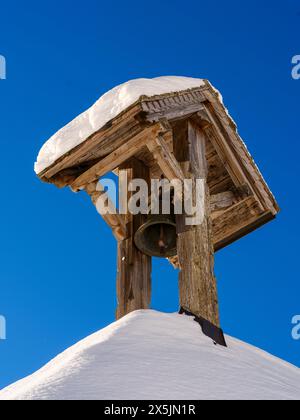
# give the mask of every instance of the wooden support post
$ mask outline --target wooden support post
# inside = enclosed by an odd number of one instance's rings
[[[180,163],[185,174],[185,177],[193,180],[200,179],[205,180],[204,215],[204,219],[201,225],[193,226],[187,226],[185,222],[185,216],[179,216],[177,225],[178,229],[178,254],[180,270],[179,281],[180,303],[183,308],[207,320],[219,328],[220,324],[217,294],[216,279],[214,275],[214,252],[212,232],[211,212],[209,188],[206,181],[207,177],[207,168],[205,150],[206,141],[204,132],[190,121],[183,121],[176,124],[174,128],[174,152],[175,156]]]
[[[117,320],[131,312],[142,309],[148,309],[151,301],[151,283],[152,259],[138,250],[134,243],[134,236],[139,227],[145,222],[147,216],[139,214],[135,216],[128,214],[126,216],[126,227],[127,239],[123,240],[118,243],[118,264],[117,287],[117,293],[118,305],[116,314]],[[143,179],[150,182],[150,171],[143,163],[136,159],[131,159],[128,163],[119,168],[119,177],[122,178],[122,173],[127,175],[128,184],[133,179]]]

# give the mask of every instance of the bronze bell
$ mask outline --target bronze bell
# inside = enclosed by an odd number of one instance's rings
[[[147,222],[138,229],[135,235],[135,243],[138,249],[145,254],[152,257],[167,258],[177,256],[177,236],[175,216],[169,215],[149,215]]]

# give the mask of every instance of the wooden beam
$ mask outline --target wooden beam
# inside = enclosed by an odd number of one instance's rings
[[[147,142],[147,147],[153,155],[158,164],[166,178],[171,181],[175,179],[178,180],[184,181],[184,174],[178,162],[169,148],[162,136],[158,136],[148,143]]]
[[[280,209],[273,195],[256,165],[247,148],[240,137],[237,130],[237,126],[228,114],[228,112],[215,93],[214,94],[211,88],[204,93],[207,98],[206,106],[214,116],[214,118],[217,123],[226,137],[227,141],[243,168],[251,185],[261,202],[265,211],[271,211],[275,217],[280,210]]]
[[[221,193],[213,195],[210,196],[211,213],[212,212],[225,209],[230,207],[236,203],[237,199],[235,195],[232,191],[228,191]]]
[[[178,256],[177,254],[176,256],[169,258],[168,259],[168,260],[175,270],[176,269],[180,269],[179,261]]]
[[[123,216],[118,214],[116,209],[111,200],[108,200],[108,203],[104,203],[111,209],[111,214],[101,215],[104,220],[112,230],[113,233],[117,241],[121,241],[126,239],[126,233],[125,220]],[[106,201],[104,194],[104,190],[102,191],[97,190],[97,185],[100,183],[94,182],[95,183],[88,184],[85,189],[86,193],[91,197],[93,204],[97,207],[98,200]]]
[[[180,161],[186,177],[194,180],[199,179],[205,180],[204,213],[204,218],[201,225],[193,226],[185,226],[185,215],[178,217],[177,227],[178,231],[178,240],[177,244],[179,264],[181,270],[179,277],[180,303],[181,307],[209,321],[217,327],[220,327],[216,280],[214,273],[214,256],[212,227],[210,213],[210,202],[209,189],[207,183],[207,166],[205,149],[206,147],[206,140],[204,132],[194,124],[186,120],[180,129],[179,133],[175,134],[175,141],[174,148],[176,158]]]
[[[205,126],[203,129],[205,133],[215,148],[224,166],[227,170],[231,177],[236,187],[249,183],[248,182],[247,178],[243,172],[240,165],[225,138],[208,107],[206,107],[205,112],[207,114],[207,118],[205,121]],[[203,116],[204,110],[199,115],[201,121],[203,120]],[[210,124],[206,123],[209,119]]]
[[[139,228],[146,220],[146,216],[141,214],[135,215],[129,213],[125,215],[126,223],[126,234],[128,239],[118,243],[118,262],[117,291],[118,305],[116,313],[117,320],[131,312],[137,310],[149,308],[151,299],[151,281],[152,259],[138,250],[134,243],[134,235]],[[146,180],[150,185],[150,174],[149,169],[141,162],[136,159],[133,159],[121,166],[119,173],[125,170],[128,184],[134,179],[140,178]],[[128,199],[134,193],[128,192]]]
[[[90,183],[98,179],[105,174],[114,170],[124,162],[136,154],[138,150],[139,150],[146,145],[148,141],[158,136],[158,134],[165,131],[165,128],[159,123],[145,129],[142,132],[135,136],[112,153],[92,167],[76,179],[71,185],[72,191],[78,191],[83,188],[86,184]]]
[[[266,209],[265,200],[265,194],[262,195],[260,190],[254,182],[255,178],[258,179],[258,174],[259,172],[257,168],[251,170],[251,175],[249,175],[249,153],[247,158],[245,154],[245,160],[241,160],[241,155],[236,153],[235,149],[232,146],[233,140],[226,131],[226,130],[218,120],[215,115],[213,110],[210,105],[205,105],[205,112],[208,116],[211,125],[205,127],[205,132],[216,149],[223,163],[235,184],[237,188],[247,185],[259,203],[262,211],[273,206],[268,199],[269,205]],[[240,138],[239,143],[243,144]]]

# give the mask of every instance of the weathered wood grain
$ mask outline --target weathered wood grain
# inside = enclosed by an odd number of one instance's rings
[[[134,235],[141,225],[146,220],[146,216],[140,214],[134,216],[128,213],[126,216],[126,233],[127,239],[118,243],[118,263],[117,286],[117,294],[118,304],[116,314],[117,320],[133,311],[143,309],[148,309],[151,301],[151,281],[152,259],[138,250],[134,243]],[[149,173],[149,169],[141,162],[135,159],[132,159],[120,167],[120,172],[125,171],[129,184],[133,179],[140,178],[150,182]]]
[[[213,195],[210,196],[211,212],[213,212],[221,209],[225,209],[229,207],[230,207],[237,202],[235,195],[232,191],[227,191],[225,192]]]
[[[265,211],[271,211],[274,217],[280,210],[280,209],[273,195],[265,181],[255,162],[244,143],[238,134],[237,127],[233,120],[229,116],[227,111],[212,88],[208,88],[205,92],[205,95],[208,101],[206,104],[206,109],[209,109],[219,127],[227,139],[226,140],[234,152],[237,159],[242,168],[246,171],[248,180],[259,199]],[[211,87],[210,83],[206,82],[208,87]]]
[[[259,221],[265,213],[261,208],[254,196],[250,196],[232,206],[226,210],[219,214],[215,213],[212,214],[213,230],[214,243],[217,250],[221,249],[226,244],[231,243],[230,239],[235,235],[240,238],[241,237],[241,233],[247,226],[251,226],[256,220]]]
[[[175,155],[181,164],[187,178],[198,179],[205,179],[204,212],[205,216],[202,224],[184,229],[182,219],[179,223],[178,236],[178,257],[180,269],[179,280],[180,305],[195,314],[206,319],[219,328],[220,325],[216,281],[214,274],[214,255],[212,229],[210,214],[210,199],[209,190],[206,182],[207,178],[207,167],[205,150],[206,142],[204,132],[189,121],[185,121],[182,125],[177,126],[178,132],[174,134],[174,149]]]
[[[120,147],[112,153],[89,169],[81,175],[71,184],[71,188],[75,191],[79,190],[86,185],[98,179],[102,176],[118,167],[125,161],[136,154],[138,150],[145,146],[150,141],[158,136],[164,129],[160,123],[158,123],[146,129],[142,132],[131,139],[125,144]]]
[[[167,144],[164,140],[162,136],[158,136],[151,141],[146,144],[151,153],[153,154],[154,158],[157,162],[166,178],[171,181],[175,179],[179,180],[184,181],[184,174],[180,166],[174,156],[171,152]]]

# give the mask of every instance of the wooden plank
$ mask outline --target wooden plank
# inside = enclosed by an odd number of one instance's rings
[[[254,221],[260,219],[264,213],[261,209],[260,205],[254,196],[251,196],[239,202],[233,206],[219,214],[212,214],[213,229],[214,243],[216,249],[220,249],[220,244],[226,242],[227,238],[231,238],[235,235],[238,236],[237,232],[253,224]]]
[[[235,195],[232,191],[227,191],[225,192],[213,195],[210,196],[210,198],[211,212],[212,212],[230,207],[237,202]]]
[[[227,209],[225,214],[225,218],[223,217],[224,213],[217,212],[212,213],[213,223],[213,240],[215,253],[240,239],[246,236],[274,219],[274,216],[271,211],[266,212],[262,212],[258,205],[255,204],[255,199],[251,197],[245,200],[249,202],[245,209],[245,201],[237,204],[231,208]],[[173,267],[177,269],[180,268],[179,265],[178,255],[169,260]]]
[[[220,237],[216,236],[216,241],[214,245],[215,247],[215,252],[219,251],[253,232],[271,221],[275,218],[271,211],[263,213],[259,216],[252,217],[252,219],[247,218],[247,223],[243,223],[241,219],[240,223],[235,225],[231,232],[229,231],[225,237],[220,236]],[[217,218],[215,221],[216,230],[217,228]],[[222,223],[220,220],[220,224]]]
[[[87,184],[92,182],[98,179],[105,174],[114,170],[124,162],[136,154],[138,150],[139,150],[146,145],[148,141],[158,136],[158,134],[164,131],[164,127],[159,123],[144,130],[139,134],[120,147],[80,176],[71,184],[72,191],[78,191]]]
[[[169,93],[151,96],[143,96],[139,99],[141,99],[143,109],[148,112],[149,108],[155,109],[159,111],[163,108],[170,108],[175,107],[184,103],[186,104],[195,103],[201,103],[205,101],[206,97],[204,93],[208,88],[208,86],[202,86],[182,91]]]
[[[199,112],[203,109],[203,105],[201,104],[188,104],[190,105],[183,104],[183,105],[175,107],[171,109],[168,109],[147,114],[147,116],[146,120],[150,122],[156,122],[162,119],[166,119],[169,121],[178,120],[182,119],[187,118],[195,113]]]

